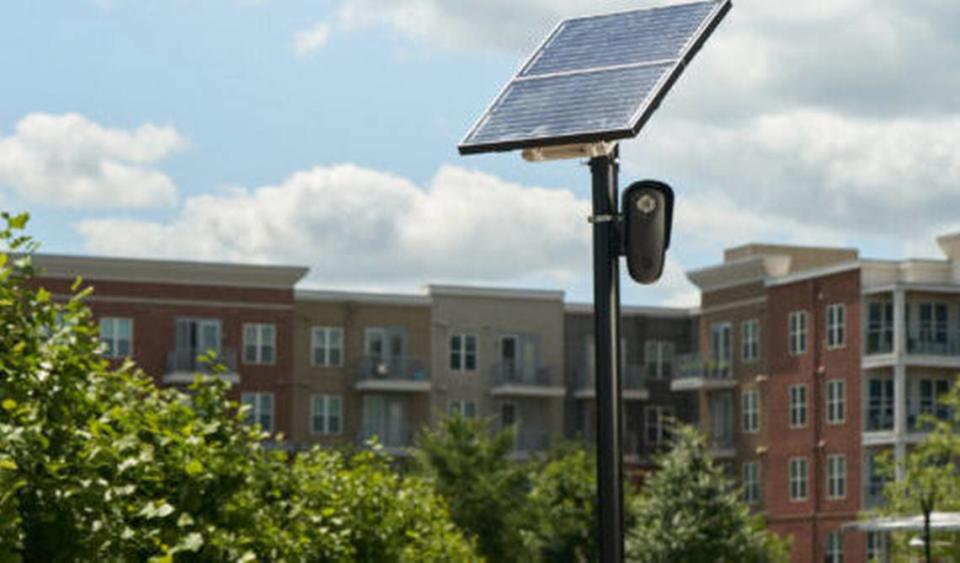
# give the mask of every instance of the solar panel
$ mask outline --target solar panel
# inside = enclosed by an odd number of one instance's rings
[[[461,154],[616,140],[635,136],[700,47],[731,7],[731,0],[712,0],[693,3],[571,19],[561,22],[521,68],[459,145]]]

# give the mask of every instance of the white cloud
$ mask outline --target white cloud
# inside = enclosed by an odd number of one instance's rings
[[[294,263],[312,265],[313,280],[327,287],[410,287],[426,282],[459,281],[486,282],[534,278],[563,285],[572,282],[589,262],[588,202],[576,198],[571,192],[512,184],[488,175],[452,166],[443,166],[424,190],[397,176],[349,165],[316,168],[294,174],[278,185],[187,198],[177,217],[166,224],[116,219],[82,221],[76,227],[86,240],[87,251],[100,254],[187,258],[267,263]]]
[[[134,130],[106,128],[78,114],[57,115],[34,113],[19,120],[12,135],[0,137],[0,186],[11,188],[27,200],[52,205],[79,207],[142,207],[173,204],[176,199],[176,187],[170,178],[150,166],[183,148],[184,141],[174,128],[145,124]]]
[[[293,43],[293,52],[299,56],[305,56],[316,51],[325,45],[329,39],[331,32],[331,26],[325,22],[318,22],[309,28],[299,31],[295,36]]]

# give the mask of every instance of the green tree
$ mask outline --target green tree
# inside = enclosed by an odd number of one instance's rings
[[[551,450],[543,460],[536,460],[529,465],[531,486],[528,496],[528,524],[542,560],[554,562],[574,562],[595,560],[597,509],[596,470],[594,456],[577,443],[562,443]]]
[[[434,429],[426,429],[418,436],[415,454],[415,466],[418,472],[432,482],[438,494],[447,500],[453,519],[464,532],[475,538],[480,552],[492,562],[530,561],[535,555],[527,531],[527,495],[530,485],[525,466],[511,461],[509,455],[513,449],[514,433],[512,429],[493,434],[489,430],[489,422],[455,415],[445,419]]]
[[[955,559],[960,558],[960,542],[955,534],[944,537],[954,540],[934,543],[930,528],[930,515],[935,511],[960,511],[960,430],[960,378],[958,376],[949,394],[940,400],[949,416],[938,418],[925,412],[920,418],[920,424],[931,430],[914,448],[909,450],[899,465],[888,452],[880,458],[880,471],[886,478],[884,489],[884,505],[873,515],[902,516],[923,515],[925,524],[923,534],[925,560],[933,561],[934,556],[945,556]],[[897,534],[894,542],[897,548],[913,554],[914,549],[906,545],[915,534]]]
[[[738,562],[786,559],[786,543],[766,531],[760,518],[750,515],[749,509],[740,499],[739,491],[710,457],[703,434],[690,427],[681,425],[674,428],[672,448],[657,457],[658,470],[650,475],[631,508],[637,521],[627,536],[627,552],[631,560],[646,562]]]
[[[270,561],[461,561],[475,559],[472,546],[453,525],[444,503],[422,479],[397,475],[380,454],[367,452],[348,456],[332,451],[315,450],[292,459],[281,450],[265,451],[261,444],[266,435],[245,423],[246,409],[225,398],[226,384],[215,377],[197,380],[188,394],[156,388],[151,379],[129,362],[117,368],[102,358],[97,328],[84,301],[89,290],[80,291],[62,303],[37,284],[30,256],[37,246],[21,232],[28,218],[4,214],[0,240],[0,547],[0,560],[47,561],[99,560]]]

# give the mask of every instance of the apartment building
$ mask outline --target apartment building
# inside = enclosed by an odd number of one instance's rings
[[[315,444],[334,445],[351,443],[362,444],[375,436],[387,451],[402,455],[413,442],[416,431],[430,423],[433,386],[431,375],[431,305],[428,296],[299,290],[296,294],[294,343],[293,433],[290,439],[299,447]]]
[[[59,298],[67,298],[75,279],[83,278],[83,287],[93,287],[93,293],[88,302],[99,325],[106,356],[117,359],[130,357],[162,386],[186,386],[192,382],[196,373],[208,371],[208,366],[197,359],[209,351],[227,368],[223,377],[233,383],[231,397],[251,405],[251,417],[272,433],[290,434],[292,405],[294,285],[308,272],[305,268],[47,255],[38,255],[33,259],[39,273],[37,283]]]
[[[623,307],[621,327],[622,387],[624,430],[624,460],[628,468],[650,467],[652,456],[668,439],[668,422],[671,418],[690,422],[693,418],[695,404],[688,395],[671,392],[670,385],[678,370],[678,360],[696,348],[696,312],[690,309],[651,307]],[[580,438],[590,448],[596,444],[595,355],[593,308],[585,304],[567,304],[564,322],[564,348],[567,394],[564,425],[567,436]]]
[[[435,413],[458,411],[467,416],[493,417],[498,428],[517,425],[515,448],[519,455],[547,448],[553,437],[562,435],[565,389],[563,379],[564,304],[562,291],[480,288],[432,285],[428,289],[432,310],[433,357],[432,366],[434,378],[433,409]]]

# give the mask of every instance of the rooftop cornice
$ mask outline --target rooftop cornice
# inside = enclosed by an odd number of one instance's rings
[[[296,289],[295,294],[295,301],[310,302],[328,302],[332,303],[343,302],[350,302],[367,304],[413,306],[429,306],[432,302],[431,296],[420,294],[409,294],[366,292],[357,292],[309,289]]]
[[[466,286],[442,285],[427,285],[427,295],[443,297],[464,297],[506,299],[545,300],[554,301],[563,301],[565,294],[563,290],[547,290]]]
[[[219,263],[128,258],[99,257],[70,255],[38,254],[33,256],[33,262],[38,270],[39,277],[69,279],[81,278],[91,280],[144,283],[152,283],[281,289],[291,289],[309,272],[307,267]]]

